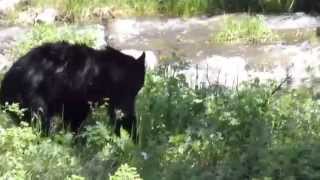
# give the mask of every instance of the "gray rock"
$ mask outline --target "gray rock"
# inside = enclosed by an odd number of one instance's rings
[[[271,45],[264,48],[266,52],[266,56],[274,60],[274,67],[270,71],[264,72],[252,71],[248,73],[253,76],[258,77],[261,79],[269,79],[280,80],[284,78],[288,75],[290,75],[292,81],[291,84],[294,87],[302,85],[309,85],[313,78],[320,78],[320,60],[319,62],[320,54],[320,46],[313,46],[306,41],[300,44],[292,45]],[[279,60],[276,64],[275,60]]]
[[[20,37],[26,33],[27,31],[27,29],[21,27],[15,26],[13,27],[11,27],[0,29],[0,41],[1,43],[5,41],[15,41],[19,39],[19,37]]]
[[[0,73],[2,73],[8,69],[12,64],[13,63],[9,61],[4,55],[0,54]]]
[[[56,9],[52,8],[46,8],[48,9],[44,9],[41,13],[36,16],[35,21],[37,22],[49,24],[53,24],[55,21],[58,15],[58,11]]]
[[[320,25],[320,18],[316,16],[312,16],[302,13],[294,13],[296,14],[279,15],[275,15],[265,16],[267,25],[269,27],[273,29],[293,29],[304,28],[319,27]]]
[[[36,20],[37,14],[41,13],[40,12],[40,9],[32,8],[30,8],[25,11],[23,11],[18,14],[18,18],[17,18],[16,22],[22,24],[28,24],[28,25],[36,23],[35,22],[35,18]]]
[[[22,0],[0,0],[0,14],[6,14],[8,11],[13,10],[18,3],[22,2]]]
[[[145,51],[146,55],[146,59],[145,60],[147,69],[153,70],[151,69],[154,69],[158,64],[158,59],[155,53],[151,51]],[[122,52],[128,55],[130,55],[134,57],[135,58],[136,58],[140,57],[143,51],[139,50],[129,49],[125,50],[122,50]]]
[[[16,27],[12,27],[1,29],[0,30],[0,53],[4,54],[6,50],[13,46],[15,42],[25,35],[25,34],[28,30],[24,28],[15,26]]]
[[[282,61],[275,62],[272,68],[266,70],[256,69],[254,68],[250,69],[246,68],[247,62],[243,57],[227,57],[214,55],[198,63],[195,63],[188,69],[181,72],[185,74],[189,84],[193,87],[196,85],[205,85],[205,86],[218,84],[228,87],[234,87],[242,82],[254,79],[259,78],[262,83],[268,80],[275,80],[279,82],[284,80],[289,74],[291,87],[306,86],[313,86],[315,82],[319,82],[320,78],[320,46],[313,47],[306,42],[295,45],[273,45],[264,48],[271,58],[279,59]]]
[[[272,61],[279,61],[284,57],[278,57],[282,54],[281,49],[272,48],[273,51],[271,59],[267,51],[259,56],[259,45],[255,47],[249,47],[242,45],[238,47],[234,46],[226,46],[214,44],[210,42],[212,36],[218,32],[225,22],[225,18],[230,16],[241,19],[249,16],[245,13],[241,14],[236,14],[226,15],[203,18],[192,18],[188,19],[176,18],[148,18],[144,17],[136,18],[132,18],[116,19],[110,23],[108,31],[109,36],[115,45],[123,49],[136,49],[136,47],[150,50],[154,52],[160,52],[162,56],[166,56],[174,52],[180,56],[185,57],[194,61],[202,60],[215,54],[223,57],[242,56],[250,63],[259,61],[263,62]],[[314,35],[315,27],[320,27],[320,17],[312,16],[301,13],[293,14],[269,15],[261,15],[269,28],[277,29],[282,33],[288,34],[284,41],[284,45],[288,41],[290,44],[309,39]],[[310,48],[310,44],[302,44],[304,49]],[[296,31],[300,33],[296,35]],[[197,54],[201,51],[203,53]]]
[[[320,60],[319,62],[320,54],[320,45],[319,47],[307,50],[308,51],[303,51],[297,54],[290,59],[290,76],[291,74],[293,80],[292,85],[294,86],[298,86],[302,84],[307,85],[312,85],[309,83],[312,83],[312,79],[319,79],[320,77]]]
[[[107,44],[106,37],[106,32],[105,27],[99,24],[95,24],[97,25],[91,25],[81,26],[75,27],[76,29],[75,33],[80,34],[92,34],[94,37],[96,41],[95,42],[94,47],[98,49],[104,48]]]
[[[180,71],[185,75],[188,82],[190,86],[194,87],[196,85],[206,86],[217,85],[222,85],[228,87],[234,87],[240,83],[244,81],[248,80],[248,73],[246,70],[246,66],[247,64],[244,58],[238,57],[225,57],[214,55],[206,59],[195,64],[190,68],[186,70]]]

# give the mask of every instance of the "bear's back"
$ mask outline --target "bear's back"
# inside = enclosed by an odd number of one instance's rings
[[[48,90],[59,86],[60,90],[70,85],[74,84],[70,81],[78,81],[73,76],[77,74],[77,71],[80,71],[84,69],[88,66],[88,61],[94,61],[96,55],[96,51],[84,45],[78,44],[73,45],[66,42],[57,42],[55,43],[46,43],[32,49],[27,53],[16,61],[5,75],[1,87],[1,96],[0,101],[3,102],[24,101],[20,98],[26,94],[38,91],[44,91],[40,93],[47,93]]]

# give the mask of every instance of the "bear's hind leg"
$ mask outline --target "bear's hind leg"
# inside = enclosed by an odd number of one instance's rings
[[[37,121],[39,120],[41,124],[41,130],[44,135],[48,135],[52,132],[53,122],[53,112],[50,111],[47,104],[44,100],[43,98],[34,96],[34,97],[31,102],[32,102],[30,108],[31,106],[31,122]]]

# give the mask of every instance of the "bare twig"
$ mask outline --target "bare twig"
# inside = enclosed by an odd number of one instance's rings
[[[285,79],[282,80],[278,86],[273,89],[269,96],[265,101],[263,105],[266,106],[268,103],[270,98],[276,93],[281,90],[284,84],[288,84],[289,80],[290,82],[291,77],[287,74],[285,78]]]
[[[275,93],[281,89],[283,85],[289,81],[290,77],[289,76],[285,76],[287,77],[282,81],[281,82],[276,88],[274,88],[270,95],[270,97],[274,95]]]

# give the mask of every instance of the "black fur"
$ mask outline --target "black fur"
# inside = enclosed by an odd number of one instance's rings
[[[121,126],[132,134],[135,141],[136,137],[136,120],[134,107],[135,97],[144,84],[145,68],[145,52],[137,60],[108,46],[105,50],[96,50],[84,45],[77,44],[73,45],[66,42],[58,42],[56,43],[47,43],[33,49],[14,63],[10,70],[6,73],[2,82],[0,100],[3,105],[6,102],[10,103],[17,102],[23,107],[28,109],[28,113],[30,118],[34,114],[40,114],[42,121],[42,127],[45,133],[50,132],[52,124],[52,117],[57,114],[63,115],[64,121],[68,123],[73,131],[77,131],[82,123],[86,118],[90,109],[88,102],[96,102],[101,103],[105,98],[109,99],[109,112],[111,123],[115,124],[115,132],[119,136]],[[121,121],[117,120],[115,112],[118,108],[125,115]]]

